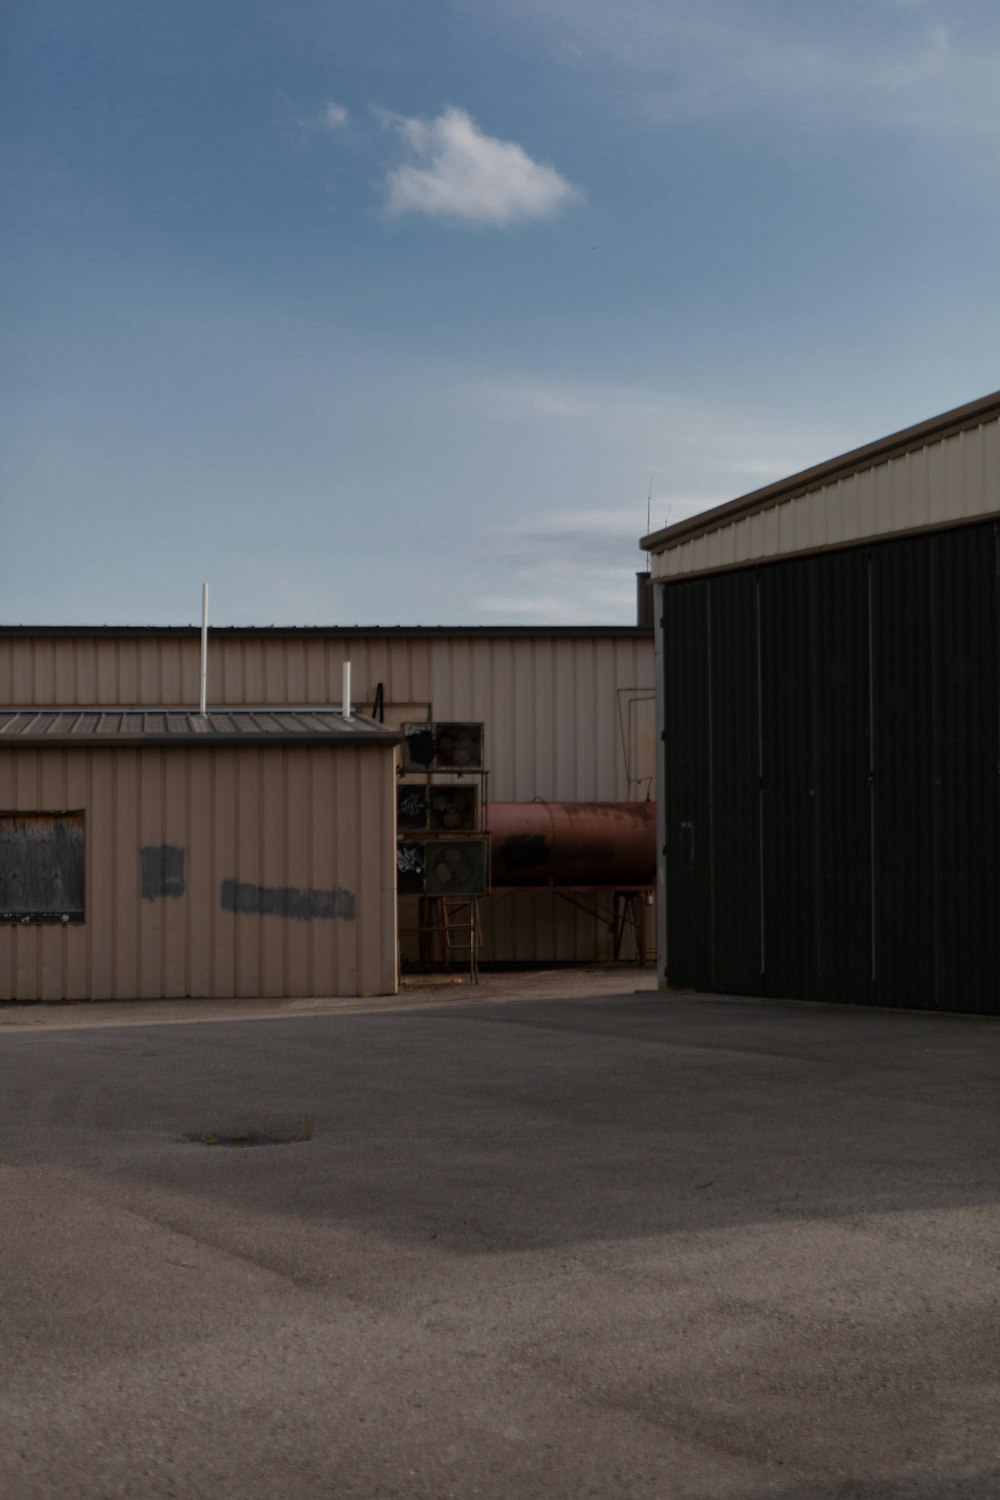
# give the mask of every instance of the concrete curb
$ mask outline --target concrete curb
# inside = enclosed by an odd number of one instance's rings
[[[382,996],[281,999],[188,999],[145,1001],[90,1001],[1,1005],[0,1010],[0,1035],[28,1032],[301,1018],[348,1014],[366,1014],[532,1000],[582,999],[656,991],[656,976],[652,970],[626,969],[570,969],[482,975],[477,986],[451,978],[441,983],[406,985],[396,995]]]

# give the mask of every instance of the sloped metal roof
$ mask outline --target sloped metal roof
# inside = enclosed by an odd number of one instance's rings
[[[392,745],[400,742],[400,734],[358,715],[345,720],[343,713],[325,710],[209,710],[204,717],[188,709],[117,710],[75,709],[0,710],[0,745],[86,746],[98,744],[169,745],[273,744],[335,742],[357,745]]]
[[[651,637],[652,627],[626,623],[618,625],[585,623],[576,625],[376,626],[234,626],[211,625],[209,633],[211,643],[217,639],[310,641],[315,640],[372,640],[380,643],[393,640],[508,639],[624,639]],[[106,637],[137,638],[196,639],[200,637],[200,625],[65,625],[0,623],[0,636],[101,638]]]
[[[737,520],[772,508],[783,501],[799,498],[835,480],[843,479],[994,419],[1000,414],[1000,395],[998,391],[860,447],[651,533],[640,540],[640,547],[651,552],[659,552],[730,525]]]

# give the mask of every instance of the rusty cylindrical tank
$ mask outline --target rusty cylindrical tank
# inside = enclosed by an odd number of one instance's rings
[[[651,802],[533,802],[490,802],[488,812],[493,887],[594,887],[615,888],[652,886],[655,879],[655,804]]]

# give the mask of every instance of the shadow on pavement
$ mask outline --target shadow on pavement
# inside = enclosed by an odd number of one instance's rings
[[[759,1500],[994,1500],[1000,1493],[1000,1468],[955,1477],[937,1476],[887,1481],[859,1479],[816,1485],[799,1485],[777,1491],[769,1490],[760,1495]],[[758,1496],[747,1496],[744,1500],[758,1500]]]
[[[0,1043],[0,1155],[14,1167],[0,1239],[19,1292],[8,1308],[27,1344],[40,1343],[43,1372],[62,1369],[65,1341],[104,1339],[116,1383],[121,1352],[142,1345],[154,1376],[177,1340],[176,1368],[186,1373],[217,1317],[222,1348],[235,1325],[247,1380],[288,1371],[316,1344],[303,1410],[318,1397],[324,1446],[330,1408],[386,1391],[386,1410],[360,1447],[378,1456],[393,1431],[409,1455],[409,1402],[428,1403],[471,1473],[483,1448],[497,1466],[482,1493],[519,1494],[502,1470],[533,1432],[535,1460],[557,1439],[556,1484],[519,1493],[660,1496],[667,1455],[717,1476],[676,1489],[678,1495],[746,1500],[994,1500],[996,1397],[995,1277],[1000,1027],[994,1022],[633,997],[269,1021],[10,1035]],[[218,1150],[189,1139],[232,1132],[294,1133],[313,1114],[313,1139],[259,1150]],[[784,1474],[896,1473],[922,1465],[935,1479],[790,1482]],[[974,1463],[980,1472],[957,1480],[940,1473]]]
[[[660,1000],[646,996],[617,1000],[509,1005],[269,1022],[24,1034],[3,1039],[8,1081],[0,1102],[6,1160],[82,1170],[276,1215],[315,1218],[463,1254],[519,1250],[787,1221],[991,1204],[998,1199],[996,1087],[1000,1077],[1000,1027],[994,1023],[807,1008]],[[191,1136],[250,1130],[295,1133],[307,1111],[315,1115],[315,1140],[256,1153],[211,1153],[187,1142]]]

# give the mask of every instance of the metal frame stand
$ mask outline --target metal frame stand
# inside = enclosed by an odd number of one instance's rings
[[[614,960],[620,960],[622,944],[626,932],[630,927],[633,931],[636,950],[636,962],[643,967],[646,961],[646,913],[647,905],[645,892],[633,890],[615,890],[612,899],[612,955]]]
[[[418,899],[418,920],[416,926],[399,929],[418,934],[418,963],[423,970],[439,963],[446,971],[467,960],[469,979],[474,985],[479,983],[479,952],[482,945],[479,896],[450,897],[421,895]],[[406,771],[399,767],[396,774],[399,779],[424,784],[430,794],[434,787],[443,783],[451,785],[467,780],[478,782],[476,829],[472,830],[438,830],[423,832],[413,830],[405,836],[431,844],[440,841],[460,842],[464,835],[486,838],[486,880],[489,884],[489,846],[488,841],[489,769],[439,769],[420,772]]]
[[[421,896],[419,900],[417,931],[419,935],[419,960],[422,966],[430,966],[434,961],[434,946],[438,947],[437,960],[448,970],[455,961],[464,957],[468,958],[470,982],[478,984],[479,970],[478,957],[481,944],[478,897],[459,899]]]

